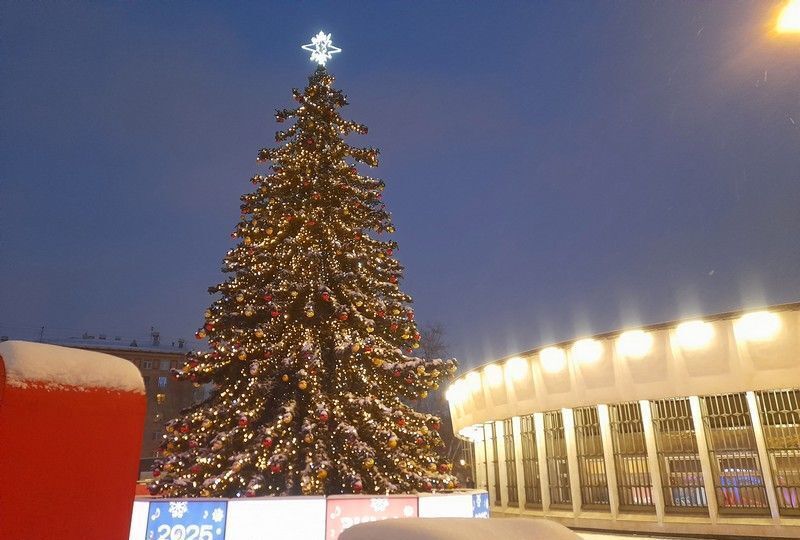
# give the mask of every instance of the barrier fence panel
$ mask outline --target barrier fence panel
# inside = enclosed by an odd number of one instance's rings
[[[648,465],[648,459],[644,429],[640,406],[638,402],[615,404],[609,406],[610,426],[614,459],[621,510],[646,511],[652,512],[655,510],[652,491],[652,482]]]
[[[782,515],[800,515],[800,390],[772,390],[756,392],[760,415],[769,462],[774,482],[779,510]]]
[[[745,393],[701,397],[703,421],[714,478],[713,478],[718,506],[721,512],[769,514],[769,510],[754,432]]]
[[[507,501],[508,506],[518,506],[519,502],[516,470],[516,455],[514,441],[514,432],[512,419],[504,419],[504,430],[503,430],[506,472],[507,478]]]
[[[568,459],[562,411],[546,411],[543,416],[544,420],[544,426],[547,466],[549,481],[549,489],[551,505],[556,508],[572,508],[568,464]]]
[[[541,488],[534,421],[533,415],[527,415],[522,417],[520,423],[521,427],[522,457],[523,471],[525,486],[525,506],[531,508],[541,508],[542,504],[541,493]]]
[[[672,398],[651,402],[652,415],[664,497],[665,508],[667,512],[707,511],[707,500],[704,485],[701,465],[690,405],[688,398]]]
[[[574,408],[573,413],[575,424],[576,442],[582,502],[582,507],[589,508],[609,508],[609,492],[597,406]]]

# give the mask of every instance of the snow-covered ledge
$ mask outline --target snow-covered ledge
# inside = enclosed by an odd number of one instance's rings
[[[145,388],[140,372],[131,362],[108,354],[39,343],[19,341],[8,341],[0,343],[0,365],[4,365],[5,373],[5,384],[10,387],[25,388],[36,386],[56,390],[66,390],[85,391],[89,389],[98,389],[145,394]]]

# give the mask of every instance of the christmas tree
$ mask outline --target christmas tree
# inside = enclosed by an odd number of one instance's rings
[[[232,236],[239,243],[225,255],[223,270],[229,278],[208,291],[219,296],[205,313],[205,323],[196,336],[208,339],[209,351],[191,353],[175,377],[199,384],[213,383],[214,394],[167,424],[150,492],[175,497],[215,496],[228,497],[291,494],[382,493],[425,491],[453,487],[455,479],[441,454],[440,419],[430,414],[416,412],[406,403],[423,398],[456,370],[455,360],[425,359],[412,356],[420,341],[409,296],[399,289],[403,268],[393,256],[398,245],[386,237],[395,230],[382,201],[383,181],[361,173],[354,164],[377,165],[378,150],[350,146],[343,138],[352,133],[367,134],[366,126],[343,119],[337,111],[348,103],[342,92],[332,87],[333,77],[320,65],[303,91],[292,90],[298,107],[275,111],[279,124],[293,119],[294,125],[275,134],[282,147],[261,149],[257,161],[271,164],[271,173],[251,178],[256,190],[241,197],[241,218]]]

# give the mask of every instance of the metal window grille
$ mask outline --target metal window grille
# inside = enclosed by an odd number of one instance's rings
[[[800,515],[800,390],[772,390],[756,392],[765,441],[774,483],[779,510],[782,515]]]
[[[549,491],[552,506],[571,507],[571,499],[567,452],[563,420],[561,411],[550,411],[544,413],[544,429],[547,465],[549,480]]]
[[[641,409],[638,402],[609,405],[609,409],[613,451],[621,510],[654,510],[652,491],[652,480],[650,475]]]
[[[666,511],[678,511],[683,512],[694,509],[700,511],[707,509],[707,500],[689,400],[685,398],[674,398],[651,402],[651,407]]]
[[[532,415],[521,417],[522,462],[525,486],[525,505],[531,507],[541,507],[541,486],[538,462],[536,438],[534,419]]]
[[[598,412],[596,407],[580,407],[573,410],[575,422],[575,430],[582,505],[586,507],[608,506],[609,502],[608,485]]]
[[[504,422],[504,446],[507,480],[508,506],[517,506],[519,502],[518,491],[516,463],[516,455],[514,443],[514,436],[512,419],[506,419]]]
[[[704,427],[712,466],[717,503],[721,512],[769,513],[762,473],[753,428],[745,393],[701,397],[701,407]]]
[[[492,422],[488,424],[489,426],[490,436],[492,447],[492,465],[494,474],[493,481],[493,488],[495,495],[495,504],[500,505],[502,500],[501,493],[500,475],[499,466],[497,435],[495,423]]]

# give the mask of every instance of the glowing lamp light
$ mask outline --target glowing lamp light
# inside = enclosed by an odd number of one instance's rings
[[[780,332],[782,325],[781,318],[775,313],[767,311],[760,311],[746,314],[741,317],[735,324],[735,331],[737,338],[747,341],[767,341],[772,339]]]
[[[469,388],[473,393],[478,393],[481,389],[481,377],[479,373],[474,371],[467,374],[466,379],[467,384]]]
[[[572,347],[572,355],[580,364],[593,364],[598,362],[601,358],[603,354],[603,347],[601,341],[589,338],[587,339],[582,339],[574,343]]]
[[[679,345],[683,348],[689,350],[695,350],[704,348],[708,346],[714,337],[714,331],[713,327],[710,323],[700,320],[694,320],[679,324],[676,329],[676,335]]]
[[[648,332],[640,330],[631,330],[623,333],[619,336],[617,344],[619,351],[621,355],[629,358],[640,359],[646,356],[652,350],[653,342],[653,336]]]
[[[563,350],[557,347],[548,347],[539,352],[539,361],[543,370],[548,373],[556,373],[562,371],[566,366],[566,356]]]
[[[461,378],[452,384],[446,392],[445,397],[448,402],[456,404],[462,402],[466,396],[465,387],[465,383]]]
[[[800,0],[789,0],[789,1],[782,11],[779,17],[776,28],[777,31],[783,33],[800,33]]]
[[[502,370],[499,365],[493,364],[489,364],[485,369],[485,374],[488,382],[490,386],[494,387],[499,385],[503,380],[503,375]]]
[[[311,52],[310,60],[315,62],[322,66],[325,66],[326,62],[331,59],[333,54],[341,52],[340,48],[334,46],[332,42],[332,38],[330,33],[326,34],[321,31],[315,36],[311,38],[311,43],[303,45],[301,49]]]
[[[526,360],[520,357],[513,357],[506,362],[505,367],[507,376],[514,380],[519,380],[525,377],[528,371],[528,364]]]

